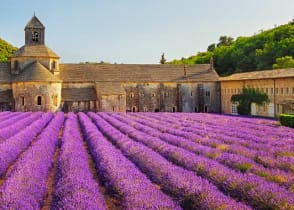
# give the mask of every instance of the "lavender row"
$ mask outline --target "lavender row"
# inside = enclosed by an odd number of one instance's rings
[[[100,193],[98,185],[90,171],[87,160],[87,154],[84,148],[83,140],[79,131],[78,123],[76,115],[68,112],[63,130],[62,143],[58,163],[58,168],[56,185],[54,195],[54,201],[51,209],[106,209],[106,204],[102,194]]]
[[[31,115],[33,113],[31,112],[14,112],[16,113],[11,113],[8,117],[0,121],[0,128],[2,129],[13,124],[14,123],[27,117]]]
[[[36,113],[32,113],[28,116],[20,120],[15,123],[13,123],[10,125],[2,129],[0,129],[0,143],[4,141],[8,138],[14,135],[18,132],[25,128],[25,127],[29,125],[34,121],[41,117],[42,116],[42,112],[34,112]]]
[[[279,128],[278,127],[274,128],[273,127],[261,126],[258,124],[254,123],[254,119],[252,119],[251,124],[247,123],[244,123],[244,118],[238,117],[231,117],[223,116],[219,119],[219,115],[214,115],[212,116],[207,114],[205,115],[199,114],[194,122],[191,127],[191,122],[186,123],[187,119],[181,113],[176,115],[169,115],[173,122],[176,117],[179,121],[183,116],[184,120],[181,120],[181,124],[190,129],[194,127],[195,122],[201,123],[205,123],[209,129],[215,130],[216,132],[221,131],[225,134],[231,136],[235,136],[242,139],[243,138],[262,145],[272,145],[276,147],[281,147],[286,148],[289,144],[293,143],[294,137],[293,132],[285,132],[285,129],[283,127]],[[243,132],[236,132],[241,128]],[[190,118],[194,119],[196,118],[191,116]],[[268,134],[265,137],[264,133]],[[233,124],[233,127],[229,126]],[[259,132],[262,130],[264,132]]]
[[[11,163],[12,165],[13,161],[15,161],[20,154],[22,152],[28,147],[34,138],[36,136],[37,136],[53,117],[53,113],[46,113],[39,119],[35,121],[29,126],[28,126],[24,129],[15,135],[11,137],[5,141],[1,144],[0,145],[0,176],[2,176],[5,172]]]
[[[153,124],[154,128],[148,127],[149,121],[143,118],[137,119],[130,116],[126,119],[123,115],[114,114],[110,115],[125,123],[131,123],[134,128],[145,133],[159,138],[164,141],[168,143],[185,149],[191,152],[208,157],[217,161],[236,170],[239,170],[243,172],[250,173],[263,177],[267,180],[275,182],[285,187],[291,191],[294,189],[294,177],[293,175],[277,169],[272,169],[266,168],[252,160],[252,159],[235,154],[233,154],[220,150],[222,145],[217,145],[218,149],[202,145],[198,143],[193,142],[188,139],[167,133],[163,133],[158,130],[156,125]],[[139,120],[138,121],[132,121],[134,120]]]
[[[152,135],[148,135],[134,128],[135,122],[129,121],[133,126],[129,126],[128,124],[122,123],[114,118],[105,114],[99,114],[115,127],[135,140],[146,145],[171,161],[197,173],[202,176],[209,179],[212,182],[228,193],[232,196],[245,201],[254,207],[259,208],[275,209],[294,207],[294,195],[284,189],[273,183],[268,182],[256,176],[239,173],[232,170],[214,161],[204,157],[196,155],[183,149],[166,143],[157,138]],[[238,180],[238,185],[235,187],[231,187],[235,180]],[[227,185],[222,184],[227,182]]]
[[[181,167],[175,165],[168,161],[160,155],[142,144],[132,140],[120,132],[109,124],[99,116],[93,113],[89,113],[89,116],[93,119],[95,123],[108,138],[120,148],[127,157],[128,157],[155,182],[159,184],[162,188],[164,190],[172,194],[180,199],[183,206],[188,209],[251,209],[247,206],[237,202],[229,197],[226,196],[207,180],[195,175],[194,172],[186,170]],[[190,206],[184,206],[188,204]]]
[[[97,128],[85,114],[79,112],[79,118],[82,129],[86,139],[90,147],[90,151],[96,164],[96,167],[100,176],[104,178],[108,185],[110,186],[118,193],[122,196],[122,205],[124,209],[182,209],[174,201],[158,189],[153,184],[145,175],[141,173],[135,165],[131,162],[117,149],[109,142],[105,138],[97,129]]]
[[[255,135],[242,134],[244,127],[239,126],[235,124],[235,130],[233,135],[239,136],[239,138],[223,135],[226,133],[227,127],[223,127],[223,129],[217,130],[213,130],[215,129],[208,126],[204,129],[208,132],[203,134],[200,133],[198,129],[194,129],[188,126],[181,131],[187,131],[195,135],[195,133],[201,135],[205,138],[207,134],[210,136],[209,144],[213,145],[216,142],[211,139],[216,139],[224,142],[227,144],[240,144],[245,147],[251,150],[246,153],[252,157],[256,162],[261,164],[267,167],[274,168],[278,168],[286,171],[290,171],[294,172],[294,144],[293,139],[284,139],[274,140],[268,139],[263,142],[265,143],[257,143],[263,139],[256,137],[254,141],[249,140],[247,136],[253,136]],[[160,117],[161,121],[167,119],[165,118]],[[177,124],[176,120],[174,124]],[[240,138],[241,134],[243,138]],[[222,133],[218,134],[215,133]]]
[[[6,112],[0,112],[0,122],[4,121],[4,120],[8,119],[14,115],[18,113],[14,112],[4,111]]]
[[[59,130],[63,123],[64,115],[60,111],[55,117],[38,137],[37,141],[23,155],[17,162],[10,175],[0,189],[0,209],[40,209],[42,202],[47,190],[47,180],[52,163],[54,152],[57,145]]]
[[[269,151],[261,151],[265,146],[259,147],[259,150],[252,149],[256,143],[255,144],[251,142],[245,140],[227,137],[221,134],[211,137],[215,131],[199,132],[204,130],[204,131],[209,129],[206,126],[200,129],[188,132],[186,131],[179,130],[179,127],[175,128],[177,123],[165,123],[165,125],[162,125],[166,118],[160,118],[156,120],[150,117],[145,114],[135,115],[136,116],[142,118],[143,115],[145,119],[154,120],[151,122],[145,121],[148,125],[154,128],[159,128],[163,132],[167,132],[174,135],[183,137],[195,142],[198,143],[215,148],[221,145],[224,150],[250,158],[256,162],[266,167],[271,168],[278,168],[287,172],[291,171],[294,172],[294,158],[290,157],[278,157],[271,155]],[[241,141],[245,145],[238,145]],[[276,148],[270,147],[274,150]]]

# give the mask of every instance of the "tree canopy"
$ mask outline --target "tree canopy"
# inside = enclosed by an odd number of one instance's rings
[[[238,72],[244,72],[277,68],[282,68],[293,67],[291,59],[293,60],[294,54],[294,20],[293,20],[287,24],[265,31],[261,30],[259,33],[249,37],[238,37],[235,41],[232,37],[226,36],[220,36],[218,43],[213,43],[208,46],[206,52],[200,52],[187,58],[183,58],[179,60],[174,60],[167,63],[172,64],[196,64],[209,63],[210,57],[214,57],[214,66],[218,74],[223,75],[227,75]]]
[[[162,53],[160,61],[160,64],[165,64],[166,62],[165,54],[163,53]]]
[[[17,50],[17,48],[13,46],[4,40],[0,38],[0,62],[5,62],[9,61],[9,57]]]
[[[261,105],[265,103],[269,102],[269,98],[267,94],[262,92],[257,89],[252,88],[248,87],[244,87],[242,90],[242,93],[238,94],[232,95],[231,100],[231,102],[237,102],[238,104],[237,108],[238,114],[243,115],[250,115],[251,113],[251,105],[252,103],[256,103],[257,105]]]

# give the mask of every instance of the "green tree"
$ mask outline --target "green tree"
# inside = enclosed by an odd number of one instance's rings
[[[211,44],[207,47],[207,51],[210,52],[215,51],[213,50],[217,47],[216,46],[214,42],[213,44]]]
[[[219,40],[219,44],[218,42],[217,47],[224,46],[228,46],[232,44],[234,40],[234,38],[227,36],[220,36]]]
[[[10,57],[17,49],[17,48],[13,46],[4,40],[0,38],[0,62],[8,62]]]
[[[237,102],[238,104],[237,108],[238,114],[243,115],[250,115],[251,113],[251,105],[252,103],[256,103],[258,105],[262,105],[269,102],[269,98],[267,94],[260,91],[256,89],[248,87],[244,87],[241,94],[238,94],[232,95],[231,100],[231,102]]]
[[[165,64],[166,62],[165,54],[163,53],[162,53],[160,61],[160,64]]]
[[[285,57],[281,57],[276,59],[276,63],[274,64],[273,65],[273,69],[286,68],[294,68],[294,60],[292,56],[283,56]]]

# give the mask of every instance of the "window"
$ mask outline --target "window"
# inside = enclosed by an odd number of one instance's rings
[[[112,107],[113,112],[115,112],[115,106]]]
[[[284,89],[282,87],[280,93],[281,91],[281,95],[285,94],[284,93]]]
[[[287,86],[286,91],[287,96],[289,93],[289,88]]]
[[[136,107],[134,107],[136,106],[132,107],[132,112],[136,112]]]
[[[277,87],[275,90],[276,95],[277,94],[279,94],[279,91]]]
[[[193,92],[191,91],[190,95],[193,96]]]
[[[176,112],[176,106],[173,106],[172,111],[172,112]]]
[[[210,97],[210,91],[206,91],[206,97]]]
[[[132,98],[134,97],[134,93],[132,91],[130,94],[131,99]]]
[[[56,61],[52,61],[51,65],[51,69],[54,70],[56,67]]]
[[[238,104],[236,103],[232,103],[231,108],[232,115],[233,114],[237,114],[238,113],[237,108]]]
[[[53,105],[56,106],[57,106],[57,103],[58,99],[57,101],[58,97],[56,96],[57,95],[53,96]]]
[[[32,41],[37,42],[39,41],[39,36],[38,32],[34,31],[33,33],[32,31]]]
[[[143,111],[146,112],[148,111],[147,107],[145,106],[144,105]]]
[[[294,95],[294,86],[292,89],[292,95]]]
[[[23,107],[25,105],[25,101],[24,96],[21,96],[20,98],[20,102]]]
[[[271,95],[275,94],[274,93],[274,91],[272,87],[271,89]]]
[[[37,98],[37,105],[42,105],[42,98],[43,97],[39,96]]]
[[[269,90],[270,89],[266,88],[266,93],[269,94]]]
[[[155,97],[156,94],[154,93],[152,93],[152,97]]]

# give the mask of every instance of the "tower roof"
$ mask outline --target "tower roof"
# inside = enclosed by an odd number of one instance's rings
[[[12,56],[13,57],[43,57],[50,58],[48,57],[54,58],[58,58],[60,57],[49,48],[45,45],[24,45],[15,52]]]
[[[27,24],[25,28],[26,29],[34,28],[35,29],[45,29],[45,27],[38,18],[34,15],[31,19]]]
[[[56,76],[52,74],[49,70],[40,63],[37,61],[36,61],[31,64],[27,66],[21,74],[16,76],[14,79],[14,82],[26,82],[33,81],[38,82],[36,81],[45,82],[60,82],[60,79]]]

